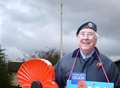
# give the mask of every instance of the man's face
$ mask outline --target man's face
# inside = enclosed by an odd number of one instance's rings
[[[90,53],[92,50],[96,45],[97,37],[95,31],[89,28],[85,28],[81,30],[77,36],[77,37],[79,44],[80,49],[85,53]]]

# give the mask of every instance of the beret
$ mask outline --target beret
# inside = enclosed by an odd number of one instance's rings
[[[94,30],[96,33],[97,29],[97,25],[94,23],[90,21],[87,22],[81,25],[78,29],[76,33],[77,36],[81,30],[85,28],[89,28]]]

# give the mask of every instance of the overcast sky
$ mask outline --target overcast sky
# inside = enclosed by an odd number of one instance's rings
[[[28,55],[38,50],[47,50],[52,48],[56,48],[59,49],[60,43],[60,14],[59,9],[60,11],[59,4],[60,0],[0,0],[0,44],[6,49],[6,53],[9,58],[14,59],[12,58],[24,57],[24,55]],[[120,23],[120,0],[63,0],[63,36],[64,42],[63,40],[64,45],[63,46],[65,51],[71,52],[71,50],[73,50],[77,47],[75,34],[78,27],[85,22],[90,20],[96,23],[98,28],[98,32],[100,36],[98,40],[98,44],[97,45],[101,52],[102,52],[109,56],[119,56],[120,54],[120,27],[119,29]]]

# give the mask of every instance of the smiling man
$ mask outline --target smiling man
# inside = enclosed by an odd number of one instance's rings
[[[96,26],[96,25],[90,22],[85,24],[81,27],[83,28],[80,27],[77,32],[78,33],[76,33],[79,44],[79,47],[81,50],[85,55],[89,55],[93,50],[96,45],[97,38],[96,33],[96,29],[97,31]]]
[[[79,44],[78,49],[77,49],[70,53],[64,56],[56,65],[56,81],[58,84],[60,88],[65,88],[67,80],[70,80],[74,78],[81,78],[76,80],[80,80],[90,81],[105,82],[113,82],[115,86],[115,88],[120,88],[120,75],[118,70],[115,64],[107,57],[99,52],[100,51],[96,48],[97,38],[97,28],[96,24],[90,21],[85,23],[79,27],[76,33],[77,40]]]

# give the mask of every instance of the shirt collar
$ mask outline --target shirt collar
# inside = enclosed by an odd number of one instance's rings
[[[92,52],[86,55],[81,51],[83,50],[80,50],[81,56],[84,58],[82,59],[90,58],[93,54],[95,51],[95,49],[93,49]]]
[[[80,48],[79,48],[75,50],[74,51],[72,55],[73,58],[77,58],[75,57],[79,58],[81,57],[84,58],[88,58],[92,56],[92,55],[95,51],[95,49],[88,55],[84,55],[82,51],[81,52]]]

